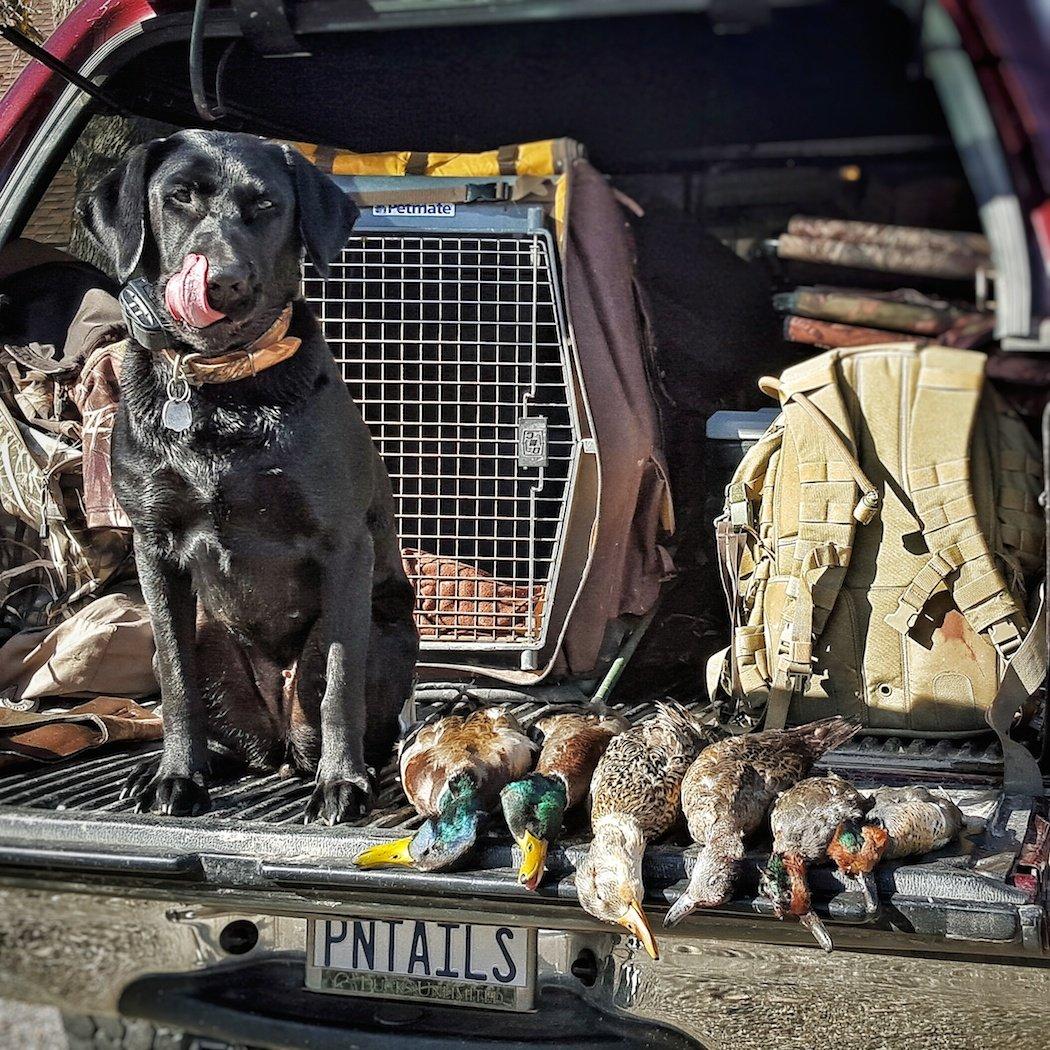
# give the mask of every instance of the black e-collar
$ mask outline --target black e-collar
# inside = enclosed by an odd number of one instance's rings
[[[162,351],[174,348],[175,341],[153,296],[149,280],[140,277],[129,281],[119,293],[118,300],[125,324],[131,337],[143,347],[152,351]]]

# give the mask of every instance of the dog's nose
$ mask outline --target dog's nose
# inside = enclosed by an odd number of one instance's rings
[[[216,308],[222,309],[244,298],[250,290],[250,274],[246,267],[230,265],[209,269],[208,280],[208,298]]]

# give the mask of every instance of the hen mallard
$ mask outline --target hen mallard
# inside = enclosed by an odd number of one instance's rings
[[[956,838],[964,823],[962,812],[946,795],[936,794],[921,786],[879,788],[871,796],[872,808],[862,820],[848,820],[838,827],[828,849],[828,854],[843,874],[855,878],[865,878],[881,860],[921,855],[943,847]]]
[[[809,866],[826,859],[828,847],[838,827],[845,821],[860,819],[870,806],[869,800],[844,778],[831,774],[825,777],[813,777],[801,781],[781,794],[775,802],[770,814],[770,823],[773,834],[773,853],[761,879],[761,892],[772,901],[775,914],[780,919],[787,912],[797,917],[802,925],[811,931],[825,952],[833,949],[831,938],[822,922],[813,910],[807,875]]]
[[[399,766],[402,789],[418,813],[427,818],[415,835],[373,847],[360,854],[354,862],[362,868],[392,865],[414,866],[424,870],[441,870],[451,867],[472,849],[482,828],[497,804],[500,790],[509,782],[523,775],[531,767],[537,746],[525,735],[515,716],[502,707],[483,707],[466,714],[451,713],[416,726],[400,744]]]
[[[679,705],[659,704],[653,718],[614,737],[597,766],[591,785],[591,814],[593,840],[576,873],[576,887],[581,906],[597,919],[622,925],[639,939],[650,957],[658,959],[658,949],[642,905],[644,898],[642,863],[646,843],[669,831],[678,817],[681,786],[686,771],[698,753],[711,739],[712,734]]]
[[[698,907],[716,907],[730,899],[737,872],[745,851],[744,840],[758,829],[775,797],[807,775],[815,761],[830,750],[848,741],[860,727],[841,718],[830,718],[787,730],[774,730],[723,739],[706,748],[690,766],[682,785],[682,806],[692,839],[701,847],[692,871],[688,887],[668,912],[664,925],[673,926]]]
[[[596,766],[613,738],[628,728],[626,720],[614,712],[598,710],[555,713],[536,721],[532,733],[541,743],[541,752],[534,772],[505,786],[501,794],[502,809],[508,826],[521,851],[522,856],[518,881],[531,890],[537,889],[543,875],[548,847],[560,831],[565,813],[584,799],[587,795]]]

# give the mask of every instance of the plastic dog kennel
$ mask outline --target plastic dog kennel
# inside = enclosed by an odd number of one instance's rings
[[[565,204],[557,173],[546,179],[524,176],[342,175],[336,163],[333,175],[362,205],[355,231],[325,280],[307,263],[304,290],[390,472],[405,563],[416,590],[423,663],[518,680],[534,680],[555,664],[573,611],[591,574],[601,508],[602,469],[581,357],[566,308],[564,254],[558,250]]]

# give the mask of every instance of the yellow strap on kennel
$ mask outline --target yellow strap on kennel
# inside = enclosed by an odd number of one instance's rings
[[[425,176],[441,178],[481,178],[516,177],[524,181],[531,178],[552,180],[554,185],[552,216],[559,250],[564,251],[570,180],[560,177],[567,173],[573,161],[585,155],[583,147],[571,138],[559,138],[504,146],[478,153],[423,152],[406,150],[380,153],[360,153],[302,142],[289,143],[321,170],[333,175],[357,177],[376,176]],[[433,201],[451,200],[448,189],[435,193]]]
[[[478,153],[420,152],[406,150],[381,153],[359,153],[306,143],[296,142],[290,143],[320,169],[332,175],[351,176],[400,176],[411,175],[462,178],[493,178],[501,176],[531,176],[548,177],[565,173],[573,160],[583,155],[581,147],[572,139],[560,138],[506,146]]]

